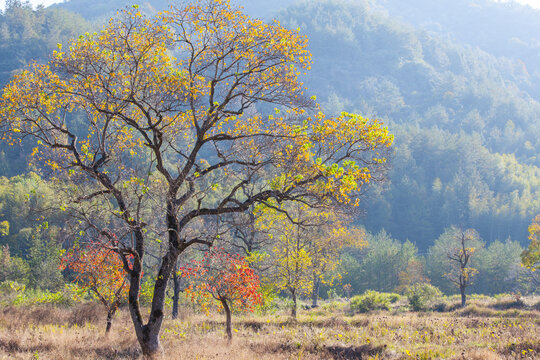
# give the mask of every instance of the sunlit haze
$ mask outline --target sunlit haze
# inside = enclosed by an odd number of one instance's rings
[[[57,3],[63,2],[63,0],[30,0],[29,2],[34,6],[41,4],[45,6],[48,6]],[[531,6],[531,7],[538,8],[540,9],[540,0],[514,0],[516,1],[523,4],[527,4]],[[4,10],[5,6],[6,0],[0,0],[0,9]],[[503,2],[506,0],[500,0],[499,1]]]
[[[29,2],[35,7],[41,4],[44,6],[48,6],[53,4],[63,2],[62,0],[30,0]],[[6,0],[0,0],[0,9],[4,10],[3,9],[5,8]]]

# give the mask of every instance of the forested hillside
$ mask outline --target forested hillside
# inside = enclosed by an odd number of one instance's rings
[[[324,98],[327,108],[335,112],[346,110],[381,117],[389,122],[396,135],[396,151],[386,191],[372,193],[364,222],[370,230],[385,229],[401,240],[409,239],[425,250],[444,228],[452,224],[476,228],[487,241],[510,237],[524,241],[527,224],[540,207],[540,140],[539,104],[521,85],[521,80],[529,76],[515,60],[495,56],[476,48],[449,40],[437,34],[414,28],[386,15],[365,2],[322,1],[301,4],[290,8],[281,15],[283,21],[291,27],[299,27],[308,35],[314,56],[313,72],[308,80],[311,89]]]
[[[405,2],[396,0],[381,0],[376,2],[383,9],[393,16],[416,27],[436,33],[445,38],[453,39],[457,42],[471,45],[477,47],[494,55],[512,59],[516,67],[521,69],[527,76],[519,76],[516,80],[536,98],[540,96],[538,81],[540,74],[540,10],[508,1],[474,0],[476,1],[460,0],[449,2],[442,0],[427,1],[415,0]]]
[[[366,227],[369,232],[376,233],[383,229],[401,243],[408,239],[422,255],[447,228],[453,225],[476,229],[484,242],[505,241],[508,237],[524,245],[527,241],[527,226],[540,208],[540,95],[538,57],[540,14],[524,7],[495,4],[488,1],[457,1],[448,6],[441,1],[343,1],[339,0],[307,1],[284,0],[271,2],[251,0],[242,4],[248,12],[267,19],[275,16],[288,28],[298,29],[309,38],[309,49],[313,54],[313,68],[305,80],[311,95],[315,95],[329,113],[354,112],[383,119],[395,136],[395,147],[387,182],[370,189],[362,206],[366,213],[356,218],[355,223]],[[32,60],[44,62],[59,42],[68,47],[67,39],[76,38],[82,33],[99,29],[105,20],[131,1],[93,1],[72,0],[46,9],[35,10],[14,0],[0,16],[0,82],[3,86],[16,71]],[[28,172],[26,156],[32,149],[23,145],[14,149],[2,144],[0,163],[1,175],[12,176]],[[28,226],[20,223],[19,215],[4,213],[2,220],[13,219],[12,236],[26,236],[24,246],[16,248],[14,239],[6,235],[5,241],[19,255],[29,247],[31,236],[22,234]],[[141,9],[151,14],[167,5],[169,1],[141,1]],[[509,28],[496,26],[504,11],[511,11]],[[3,186],[29,180],[22,177],[4,181]]]

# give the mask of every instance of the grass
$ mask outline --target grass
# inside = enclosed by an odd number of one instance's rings
[[[467,308],[446,312],[407,312],[394,310],[351,315],[344,306],[328,306],[301,312],[296,322],[290,320],[285,310],[273,315],[250,315],[233,317],[234,337],[231,343],[226,342],[223,326],[223,317],[220,313],[210,318],[184,308],[179,320],[166,319],[162,333],[162,340],[168,359],[474,359],[540,359],[540,312],[530,307],[516,309],[492,305],[505,300],[473,299]],[[22,307],[6,307],[0,313],[0,359],[141,359],[138,345],[133,333],[128,313],[122,310],[115,320],[109,338],[104,338],[105,315],[99,304],[87,304],[64,308],[46,306]]]

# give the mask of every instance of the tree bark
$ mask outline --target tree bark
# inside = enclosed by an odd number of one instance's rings
[[[172,274],[173,280],[173,294],[172,315],[172,319],[178,319],[179,301],[179,297],[181,288],[180,287],[180,277],[179,277],[177,272],[177,268],[176,267]]]
[[[296,319],[297,315],[297,299],[296,292],[294,291],[291,292],[293,303],[293,305],[291,311],[291,317],[295,319]]]
[[[318,301],[320,286],[321,280],[319,276],[315,275],[314,276],[313,282],[312,301],[312,308],[314,308],[318,307]]]
[[[144,325],[140,309],[139,299],[140,287],[140,281],[142,270],[141,261],[135,261],[130,275],[129,306],[131,316],[135,331],[145,359],[157,359],[163,357],[163,349],[160,342],[160,332],[164,316],[164,309],[166,294],[167,284],[180,253],[185,249],[184,245],[180,243],[178,222],[175,215],[173,200],[169,199],[168,204],[167,218],[169,245],[167,252],[162,259],[161,264],[154,288],[150,315],[147,323]],[[139,243],[137,236],[141,236],[141,245],[143,236],[142,232],[136,232],[136,241]],[[144,252],[144,248],[136,250],[140,254]]]
[[[105,337],[108,337],[109,334],[112,326],[112,320],[114,316],[115,310],[111,310],[113,309],[109,310],[108,310],[107,314],[106,327],[105,333]]]
[[[466,302],[465,287],[461,287],[460,289],[461,295],[461,307],[465,307],[466,306]]]
[[[226,316],[226,334],[229,341],[233,340],[232,339],[232,325],[231,310],[225,298],[221,298],[220,300],[223,306]]]

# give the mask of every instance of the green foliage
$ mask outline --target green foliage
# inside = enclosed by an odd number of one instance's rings
[[[28,278],[30,271],[28,263],[23,259],[16,257],[12,257],[10,253],[9,246],[5,245],[0,250],[0,282],[9,281],[15,281],[22,284],[27,284],[29,279]]]
[[[8,281],[2,281],[0,284],[0,291],[1,295],[8,294],[15,292],[15,293],[24,292],[26,288],[24,284],[21,284],[14,281],[6,280]]]
[[[45,228],[40,226],[32,232],[31,245],[28,256],[29,274],[29,286],[34,289],[43,289],[55,291],[61,289],[64,285],[64,280],[60,268],[62,247],[55,241],[59,228],[55,227],[49,227]]]
[[[529,227],[528,227],[530,243],[526,250],[521,254],[521,259],[524,266],[534,272],[540,270],[540,214],[538,214],[533,220]]]
[[[337,290],[334,288],[330,288],[327,292],[327,298],[331,300],[333,300],[337,299],[341,297]]]
[[[51,291],[35,289],[27,289],[25,285],[14,281],[4,281],[0,283],[0,303],[4,305],[26,306],[46,304],[65,306],[71,306],[84,300],[85,299],[89,299],[88,294],[85,289],[80,288],[73,284],[65,284],[63,288],[57,291],[51,292]]]
[[[438,288],[446,294],[455,293],[457,290],[456,285],[448,278],[447,274],[451,274],[459,276],[459,269],[454,268],[454,262],[448,258],[449,251],[461,248],[459,240],[460,229],[451,226],[444,231],[429,249],[426,259],[426,270],[432,284]],[[477,269],[478,259],[481,257],[484,250],[484,242],[476,236],[467,241],[467,248],[475,248],[474,255],[466,266],[469,268]]]
[[[525,272],[520,265],[520,255],[523,249],[518,242],[508,239],[504,242],[496,241],[492,243],[482,251],[475,254],[478,273],[471,288],[472,292],[491,295],[504,292],[515,291],[521,288],[525,276]]]
[[[41,305],[45,304],[61,306],[71,306],[87,297],[86,290],[80,288],[73,284],[65,284],[63,288],[57,291],[52,291],[36,289],[30,289],[18,293],[16,298],[12,301],[12,305],[23,306]]]
[[[149,276],[144,276],[141,282],[140,288],[139,303],[144,306],[148,306],[152,303],[155,280],[156,279],[153,279]],[[170,301],[170,298],[166,300]]]
[[[427,310],[434,300],[435,300],[443,295],[440,290],[434,286],[428,283],[418,283],[408,287],[405,292],[405,294],[413,311],[420,311]]]
[[[386,232],[383,230],[375,235],[368,234],[367,238],[368,246],[366,250],[360,251],[351,251],[344,255],[341,265],[344,274],[342,282],[351,284],[356,294],[369,289],[386,292],[393,291],[399,284],[399,274],[407,269],[409,261],[415,257],[417,253],[416,247],[408,241],[404,243],[394,239]]]
[[[43,180],[36,174],[31,172],[24,175],[11,177],[12,178],[0,177],[0,219],[2,220],[0,240],[0,245],[8,245],[12,255],[17,257],[26,258],[32,245],[34,233],[34,228],[46,218],[47,222],[50,226],[62,224],[64,219],[60,213],[51,211],[51,202],[56,196],[50,184]],[[44,229],[43,236],[56,235],[56,232],[46,231],[49,229]]]
[[[350,301],[350,307],[353,312],[358,312],[363,313],[376,310],[390,310],[390,304],[395,302],[399,300],[400,296],[398,294],[388,293],[381,293],[376,291],[368,290],[364,294],[352,297]]]

